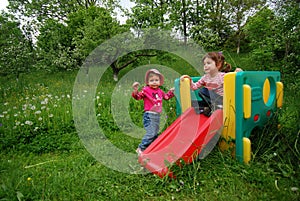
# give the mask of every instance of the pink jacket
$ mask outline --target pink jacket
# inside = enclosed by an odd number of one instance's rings
[[[132,97],[137,100],[139,100],[143,99],[144,101],[144,111],[151,111],[159,113],[163,112],[162,111],[162,100],[168,100],[173,97],[174,97],[174,93],[171,91],[166,92],[168,93],[164,93],[160,88],[154,89],[148,86],[146,86],[139,92],[132,92]]]

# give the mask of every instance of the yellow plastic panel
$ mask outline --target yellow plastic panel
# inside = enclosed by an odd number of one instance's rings
[[[244,112],[244,118],[248,119],[249,118],[251,117],[251,87],[249,85],[245,84],[244,86],[243,84],[243,96]]]
[[[227,73],[224,78],[224,86],[223,107],[223,124],[224,124],[221,141],[219,145],[221,150],[226,150],[233,146],[232,141],[236,138],[235,131],[236,133],[236,129],[235,102],[235,89],[236,73]]]
[[[269,79],[266,79],[263,86],[263,99],[265,104],[266,104],[269,98],[270,94],[270,83]]]
[[[181,103],[182,113],[186,111],[187,109],[191,107],[191,101],[190,84],[190,79],[186,78],[183,79],[185,80],[180,80],[180,97]]]
[[[244,137],[243,140],[243,159],[244,163],[248,164],[251,159],[251,142],[249,138]]]
[[[279,108],[281,108],[283,103],[283,83],[281,82],[276,82],[276,90],[277,106]]]

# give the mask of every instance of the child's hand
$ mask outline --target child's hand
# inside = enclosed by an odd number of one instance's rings
[[[236,68],[234,72],[238,72],[243,71],[241,68]]]
[[[191,80],[190,76],[186,75],[182,75],[180,78],[181,81],[184,81],[185,78],[189,78],[187,79]]]
[[[140,84],[139,82],[134,82],[132,86],[133,90],[136,91],[137,91]]]
[[[169,90],[169,91],[174,92],[175,88],[174,87]]]

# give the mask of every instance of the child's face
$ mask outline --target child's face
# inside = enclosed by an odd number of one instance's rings
[[[204,72],[208,74],[212,75],[219,71],[215,61],[210,58],[205,58],[203,62],[204,66]]]
[[[150,77],[149,75],[148,85],[152,88],[158,88],[160,85],[160,77],[157,75],[151,75]]]

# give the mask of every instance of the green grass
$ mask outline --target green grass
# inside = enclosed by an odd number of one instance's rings
[[[152,174],[142,175],[127,174],[114,171],[104,166],[98,162],[87,152],[83,149],[76,152],[65,154],[55,154],[31,155],[17,154],[1,155],[1,185],[0,194],[2,199],[17,200],[18,195],[22,195],[24,200],[250,200],[281,200],[285,198],[288,200],[297,200],[300,192],[293,192],[291,188],[296,183],[291,178],[279,176],[268,164],[255,163],[248,166],[242,165],[216,150],[204,160],[176,170],[177,175],[177,179],[171,180],[158,178]]]
[[[248,165],[239,163],[231,157],[230,153],[221,153],[217,147],[204,159],[182,167],[172,167],[177,179],[159,178],[152,174],[129,174],[113,170],[98,161],[86,150],[75,129],[72,114],[72,99],[81,97],[73,97],[72,91],[76,73],[72,72],[66,72],[53,75],[38,73],[21,76],[18,83],[13,79],[1,77],[0,121],[1,150],[0,159],[0,200],[118,200],[241,200],[300,200],[299,154],[298,146],[299,130],[295,125],[299,125],[298,103],[293,90],[286,89],[285,99],[287,104],[278,115],[278,120],[281,126],[279,130],[272,125],[263,131],[258,131],[260,138],[256,139],[262,146],[256,147],[254,160]],[[96,114],[99,125],[105,132],[107,139],[117,147],[129,153],[133,153],[140,140],[134,137],[124,135],[124,131],[130,131],[131,127],[121,118],[120,122],[121,128],[115,122],[110,107],[111,101],[110,96],[116,89],[113,82],[104,82],[99,85],[95,99]],[[133,123],[141,127],[142,101],[129,100],[129,113]],[[175,99],[164,102],[165,113],[163,130],[175,119]],[[131,88],[121,90],[123,94],[130,93]],[[244,63],[242,59],[236,62]],[[122,98],[117,96],[117,101]]]

